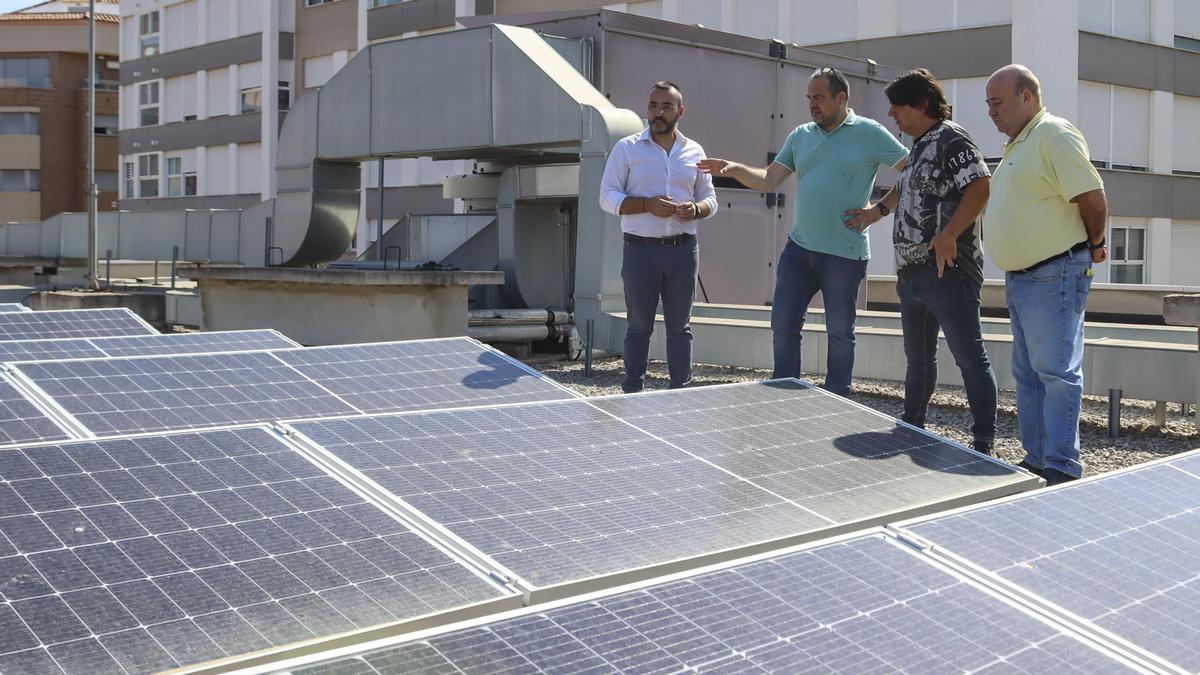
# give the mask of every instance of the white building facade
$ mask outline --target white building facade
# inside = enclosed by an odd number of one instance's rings
[[[838,3],[814,0],[640,0],[618,4],[591,1],[503,0],[122,0],[121,204],[127,209],[240,208],[273,196],[275,141],[280,117],[295,98],[322,84],[369,43],[456,28],[455,17],[597,6],[866,58],[898,68],[927,67],[942,79],[957,121],[971,133],[987,157],[998,161],[1005,141],[986,116],[984,84],[994,69],[1011,61],[1029,65],[1042,79],[1047,108],[1081,128],[1109,189],[1111,261],[1097,269],[1097,281],[1200,287],[1200,173],[1200,0],[850,0]],[[441,179],[470,171],[464,163],[387,159],[381,196],[377,161],[364,163],[359,249],[376,238],[381,218],[385,229],[403,213],[462,211],[462,204],[441,198]],[[876,251],[890,251],[890,231],[882,222],[871,231]],[[876,255],[869,273],[892,274],[891,255]],[[989,266],[988,277],[1000,277],[999,269]]]

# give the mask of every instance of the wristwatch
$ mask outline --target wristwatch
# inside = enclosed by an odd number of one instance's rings
[[[881,217],[886,216],[890,213],[890,209],[882,202],[878,202],[876,205],[880,212]]]
[[[1098,250],[1104,248],[1106,245],[1106,238],[1102,238],[1099,243],[1094,244],[1089,241],[1088,246],[1089,250]]]

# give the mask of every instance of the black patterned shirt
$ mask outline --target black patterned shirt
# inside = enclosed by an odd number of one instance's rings
[[[965,188],[977,178],[991,176],[981,152],[964,129],[947,119],[935,125],[915,141],[907,163],[897,182],[897,207],[895,212],[893,237],[897,271],[912,265],[927,264],[934,259],[929,245],[935,235],[944,229],[961,202]],[[956,265],[977,281],[982,281],[982,250],[980,244],[980,224],[978,220],[959,237]]]

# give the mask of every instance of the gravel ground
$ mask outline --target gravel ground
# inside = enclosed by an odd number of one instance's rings
[[[1127,400],[1122,401],[1121,438],[1107,438],[1107,398],[1090,396],[1084,398],[1081,420],[1082,459],[1086,476],[1107,472],[1200,447],[1200,434],[1196,427],[1194,409],[1191,417],[1181,417],[1179,403],[1168,404],[1168,423],[1166,428],[1155,427],[1154,402]],[[572,361],[560,356],[535,354],[526,359],[526,363],[585,396],[619,394],[623,368],[620,356],[593,360],[593,378],[584,377],[582,360]],[[928,430],[969,446],[971,418],[962,387],[943,386],[935,394],[929,411]],[[851,399],[891,416],[899,416],[903,409],[903,386],[899,383],[855,378]],[[1014,392],[1001,390],[1000,394],[996,454],[1002,459],[1014,463],[1023,458],[1017,426]],[[694,370],[694,380],[697,386],[761,380],[770,377],[770,371],[722,366],[697,365]],[[668,382],[665,362],[652,360],[647,377],[647,389],[665,389]],[[806,375],[807,379],[820,383],[822,375]]]

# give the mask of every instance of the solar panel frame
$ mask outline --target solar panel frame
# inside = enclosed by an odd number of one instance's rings
[[[137,314],[124,307],[0,313],[0,341],[34,339],[93,337],[120,335],[156,335],[161,334]],[[98,323],[116,325],[94,325]]]
[[[43,441],[61,442],[79,438],[77,431],[71,428],[53,408],[27,394],[7,372],[0,371],[0,423],[0,448],[16,446]]]
[[[1036,585],[1052,584],[1056,565],[1053,556],[1082,550],[1097,543],[1071,523],[1063,522],[1068,540],[1058,545],[1059,549],[1048,554],[1038,554],[1038,543],[1017,542],[1013,544],[1015,552],[1031,555],[1038,564],[1017,562],[998,567],[997,563],[1005,556],[989,561],[980,557],[986,552],[965,550],[926,528],[962,517],[977,517],[985,512],[1000,514],[1006,509],[1034,500],[1057,498],[1109,481],[1121,481],[1148,472],[1172,469],[1200,484],[1200,448],[1176,455],[1063,484],[1050,489],[1014,495],[986,503],[965,506],[940,513],[898,521],[889,525],[889,529],[940,560],[966,573],[985,579],[999,591],[1060,616],[1082,633],[1095,635],[1146,663],[1147,667],[1162,672],[1195,672],[1200,659],[1193,655],[1191,664],[1185,666],[1146,646],[1111,623],[1119,614],[1109,611],[1091,619],[1088,615],[1104,607],[1095,603],[1096,596],[1083,592],[1070,594],[1078,596],[1078,602],[1072,601],[1070,595],[1049,596],[1039,591],[1036,586],[1010,578],[1003,573],[1024,570],[1034,575],[1047,575],[1041,579],[1034,579]],[[1139,547],[1123,546],[1118,556],[1128,563],[1130,554],[1145,553],[1147,558],[1141,566],[1146,569],[1156,568],[1150,562],[1162,563],[1156,553]],[[1125,573],[1101,582],[1102,588],[1135,586],[1146,588],[1144,580],[1135,581],[1131,574]],[[1106,519],[1102,511],[1089,510],[1089,515],[1099,522],[1093,528],[1101,532],[1108,532],[1099,523]],[[1177,617],[1175,622],[1193,626],[1192,617]],[[1036,523],[1029,523],[1025,530],[1030,533],[1041,532]],[[1140,606],[1147,598],[1135,599],[1130,606]],[[1109,619],[1110,626],[1100,625],[1098,618]],[[994,537],[1004,536],[989,529],[987,534]],[[988,539],[980,538],[981,548],[986,548]],[[1162,591],[1156,591],[1148,597],[1158,597]],[[1194,629],[1192,637],[1200,634],[1200,629]],[[1055,516],[1065,516],[1056,508]]]
[[[415,566],[413,570],[405,569],[407,565],[401,565],[401,569],[390,571],[382,565],[392,562],[386,556],[378,559],[372,554],[368,566],[375,563],[394,583],[414,572],[427,572],[426,563],[437,562],[437,569],[450,570],[451,578],[461,580],[471,578],[475,586],[470,592],[477,593],[484,588],[488,589],[490,597],[466,601],[459,604],[436,608],[396,619],[347,628],[343,627],[320,634],[313,628],[320,625],[319,615],[300,615],[296,611],[304,611],[304,606],[291,607],[280,616],[301,625],[317,635],[291,640],[263,648],[261,644],[254,648],[220,657],[214,664],[225,660],[240,659],[252,652],[255,658],[262,658],[275,652],[296,649],[306,652],[310,643],[327,639],[342,640],[377,639],[381,637],[401,634],[443,624],[447,622],[491,615],[498,612],[514,609],[521,606],[521,596],[497,580],[484,574],[476,567],[458,558],[441,543],[431,539],[412,527],[398,514],[391,511],[326,469],[318,458],[311,457],[304,450],[293,443],[276,427],[264,424],[240,425],[163,433],[133,434],[119,437],[77,440],[68,440],[34,443],[0,449],[0,458],[4,458],[3,453],[24,452],[28,451],[37,455],[22,455],[31,458],[24,462],[32,472],[12,478],[8,476],[0,477],[0,486],[10,486],[14,480],[24,480],[55,476],[54,471],[62,471],[62,463],[73,465],[79,471],[65,475],[71,476],[78,475],[86,478],[95,490],[105,491],[116,499],[110,503],[119,504],[126,514],[124,523],[119,520],[104,523],[102,532],[90,538],[85,538],[65,548],[38,548],[42,552],[63,550],[70,551],[82,561],[83,569],[92,569],[91,579],[99,581],[82,582],[77,578],[44,576],[53,573],[53,568],[44,568],[39,564],[34,575],[56,590],[62,582],[70,585],[63,590],[54,592],[53,598],[68,594],[78,594],[87,589],[112,589],[116,586],[139,583],[139,579],[105,579],[106,574],[124,574],[121,570],[111,566],[103,568],[96,567],[75,550],[115,544],[130,560],[134,560],[135,571],[144,575],[144,579],[153,581],[185,574],[199,575],[214,569],[214,565],[236,565],[240,563],[226,551],[252,541],[266,552],[248,561],[274,561],[281,557],[303,554],[325,549],[331,546],[350,546],[363,558],[369,557],[362,550],[352,547],[353,543],[404,537],[407,547],[403,551]],[[223,468],[229,470],[219,472],[211,465],[212,473],[206,474],[202,471],[185,473],[173,469],[182,464],[195,464],[215,460],[222,463],[225,458],[209,452],[194,453],[196,443],[186,445],[187,438],[209,439],[225,433],[232,434],[263,434],[270,439],[265,442],[283,458],[283,454],[294,453],[296,457],[285,464],[276,464],[276,472],[286,472],[288,476],[263,484],[276,492],[280,483],[299,482],[310,480],[326,481],[323,485],[328,486],[331,479],[342,492],[342,496],[349,494],[359,500],[352,503],[346,500],[324,502],[323,505],[302,506],[294,500],[305,497],[300,493],[278,493],[290,501],[291,511],[274,513],[263,510],[264,506],[247,497],[246,504],[251,504],[259,515],[255,518],[238,514],[242,507],[206,500],[195,500],[197,505],[206,504],[205,511],[207,516],[200,513],[181,510],[182,506],[174,502],[167,507],[164,500],[183,499],[226,489],[225,491],[253,488],[263,471],[271,472],[265,467],[255,465],[239,471],[234,470],[232,464]],[[268,548],[273,533],[269,532],[247,534],[243,526],[263,520],[273,522],[276,517],[290,518],[301,515],[305,516],[320,511],[336,510],[360,507],[365,507],[356,511],[353,517],[360,520],[371,515],[361,510],[372,510],[373,516],[394,524],[395,533],[389,531],[375,531],[379,523],[370,523],[353,525],[369,535],[365,540],[351,532],[337,531],[338,535],[343,537],[340,543],[300,541],[301,548],[294,551],[275,551]],[[236,540],[223,541],[204,535],[208,545],[228,558],[219,564],[209,561],[191,562],[183,558],[178,558],[186,568],[182,571],[165,569],[148,573],[145,566],[155,561],[161,563],[166,559],[159,556],[141,557],[120,544],[147,538],[144,534],[133,535],[128,533],[128,528],[137,527],[149,532],[149,536],[158,540],[159,536],[191,535],[223,526],[212,522],[192,523],[193,518],[215,518],[242,532],[242,536]],[[59,490],[53,493],[64,497],[60,500],[71,500],[61,504],[49,502],[39,505],[24,501],[30,513],[40,520],[62,508],[88,512],[83,516],[89,524],[102,522],[95,519],[100,516],[91,512],[106,505],[102,504],[79,503],[80,496],[89,494],[89,489],[82,485],[76,485],[68,494]],[[183,613],[186,620],[195,622],[201,628],[195,632],[200,640],[218,642],[218,636],[212,630],[223,630],[218,622],[209,627],[207,620],[202,627],[199,621],[209,619],[216,621],[221,615],[237,611],[239,606],[226,596],[225,590],[235,591],[234,585],[224,590],[213,585],[216,581],[201,576],[209,594],[217,593],[223,602],[233,608],[214,612],[185,609]],[[155,524],[161,524],[159,520],[142,522],[129,519],[129,504],[147,501],[154,501],[165,506],[184,527],[156,528]],[[111,637],[139,629],[162,627],[170,625],[161,621],[147,621],[141,617],[141,611],[148,611],[144,606],[140,611],[122,599],[116,600],[124,610],[137,616],[137,625],[133,629],[123,628],[101,631],[85,625],[92,637],[99,635]],[[318,556],[325,565],[345,576],[353,588],[364,582],[350,577],[347,570],[354,569],[353,562],[345,560]],[[126,482],[114,481],[110,478],[99,483],[93,476],[123,472],[132,476],[130,468],[122,465],[130,460],[135,470],[157,471],[161,476],[141,474]],[[115,658],[102,648],[89,658],[77,662],[75,672],[93,672],[99,662],[97,658]],[[183,438],[184,444],[173,446],[178,449],[162,448],[144,450],[135,445],[138,441],[157,441]],[[11,559],[13,551],[21,552],[6,535],[0,533],[0,559]],[[87,625],[113,608],[94,610],[101,613],[89,618],[77,613],[88,606],[71,604],[70,611]],[[10,588],[6,585],[0,589],[0,610],[9,608],[14,598],[21,600],[26,598],[10,594]],[[308,594],[320,597],[331,589],[312,585],[313,581],[304,575],[302,583],[308,587]],[[126,489],[139,484],[141,493],[149,490],[150,497],[128,494],[119,497],[113,489]],[[248,458],[253,459],[269,455],[247,452],[240,454],[229,454],[228,458],[236,460]],[[22,473],[21,464],[6,460],[3,464],[6,470]],[[82,452],[94,444],[104,450],[103,457]],[[405,593],[413,593],[408,599],[412,600],[420,595],[415,587],[399,584]],[[23,501],[30,495],[46,493],[44,489],[40,492],[26,491],[14,493],[9,489],[8,494],[19,494]],[[61,642],[54,644],[61,651],[66,649],[66,645],[79,645],[83,639],[65,643]],[[181,663],[173,667],[198,665],[209,662],[210,657],[190,663]],[[282,600],[275,598],[276,605],[283,604],[299,596],[285,594]],[[307,567],[295,567],[288,565],[286,569],[291,570],[294,575],[300,575]],[[251,576],[252,583],[261,586],[268,577]],[[163,599],[170,607],[175,607],[180,600],[173,594],[171,600]],[[168,480],[183,486],[176,490],[163,482]],[[224,631],[224,639],[237,640],[236,636],[228,631]],[[422,551],[411,548],[413,542],[419,542],[426,550]],[[218,485],[199,486],[201,481],[213,482],[213,475]],[[48,659],[35,665],[42,665],[48,668],[55,664]],[[309,522],[325,523],[328,532],[333,525],[325,521],[315,521],[309,517]],[[21,513],[11,514],[6,512],[0,515],[1,520]],[[38,632],[52,630],[48,625],[37,628]],[[337,606],[342,613],[353,607],[348,606]],[[468,590],[462,589],[458,596],[467,597]],[[198,599],[192,591],[180,589],[185,595],[190,594]],[[7,658],[18,652],[7,652],[0,657]],[[60,528],[55,537],[61,537],[66,530]],[[22,621],[18,624],[28,630],[29,624]],[[248,601],[242,609],[256,606]],[[436,562],[429,557],[429,553],[436,553]],[[255,630],[262,631],[264,626],[255,624]],[[4,616],[12,620],[11,612],[5,612]],[[251,480],[240,480],[241,476],[250,476]],[[268,595],[275,595],[274,591],[266,588]],[[253,447],[252,441],[245,441],[245,445]],[[161,644],[162,636],[154,636]],[[363,615],[350,621],[362,620]],[[182,461],[172,455],[185,457]],[[176,556],[180,555],[176,549],[172,548]],[[369,580],[365,582],[374,584],[376,580]],[[151,479],[159,483],[146,483]],[[166,457],[156,454],[166,452]],[[274,638],[263,633],[269,640]],[[237,436],[239,441],[246,436]],[[136,669],[129,672],[144,672]],[[337,585],[334,591],[343,587]],[[28,580],[20,582],[28,585]],[[154,553],[147,550],[146,555]],[[342,597],[340,601],[350,600]],[[122,665],[129,665],[122,660]],[[249,536],[253,539],[242,539]],[[24,554],[18,557],[25,559]],[[180,623],[173,620],[169,623]],[[7,621],[6,626],[12,627]]]
[[[959,628],[973,628],[976,635],[990,616],[1001,631],[991,642],[1026,642],[1023,650],[1010,643],[1010,658],[1054,639],[1099,663],[1135,672],[1137,664],[1108,646],[998,594],[976,580],[902,543],[884,527],[864,530],[671,575],[388,638],[355,644],[330,644],[328,649],[306,654],[282,653],[276,662],[246,662],[251,673],[284,672],[299,675],[411,672],[463,672],[485,667],[491,672],[609,672],[638,671],[703,672],[731,670],[742,664],[747,672],[791,672],[787,664],[773,668],[756,666],[750,658],[769,656],[772,649],[794,645],[810,635],[806,651],[820,660],[826,671],[866,672],[866,665],[853,663],[852,645],[882,673],[907,670],[888,661],[889,654],[913,660],[914,651],[901,648],[918,640],[921,627],[914,625],[907,635],[893,630],[909,613],[935,620],[943,637],[951,634],[977,654],[983,647],[959,634]],[[905,587],[890,593],[857,575],[847,575],[854,596],[849,601],[835,596],[813,597],[788,586],[788,573],[803,581],[800,570],[814,574],[813,588],[839,581],[829,570],[840,547],[863,548],[865,544],[887,546],[886,552],[905,564]],[[915,608],[914,599],[943,597],[949,590],[962,597],[946,601],[972,613],[955,616]],[[893,631],[849,626],[885,613]],[[633,661],[648,644],[661,649],[653,662]],[[475,653],[456,663],[449,648],[456,644]],[[497,636],[504,642],[504,652],[478,653]],[[387,658],[409,648],[420,651],[418,661]],[[723,602],[719,612],[704,614],[708,597]],[[869,613],[855,610],[865,601],[874,604]],[[691,661],[673,661],[672,657],[690,655]],[[956,657],[947,652],[942,667]],[[565,633],[571,643],[554,641]],[[925,590],[926,596],[900,597]],[[613,655],[627,660],[624,664],[612,662]]]
[[[822,516],[829,526],[809,529],[753,543],[744,543],[668,560],[660,560],[620,571],[603,573],[550,584],[536,583],[461,536],[434,515],[389,490],[337,455],[305,430],[312,425],[387,418],[408,419],[451,413],[456,411],[421,411],[341,417],[337,416],[288,421],[281,424],[294,438],[315,453],[326,454],[332,464],[340,466],[345,475],[381,500],[385,500],[406,514],[410,520],[424,522],[429,529],[454,544],[462,557],[478,561],[486,569],[503,575],[526,594],[530,604],[609,587],[615,584],[669,574],[713,563],[828,537],[983,499],[989,499],[1038,486],[1042,483],[1036,476],[920,430],[859,405],[817,390],[818,395],[861,409],[916,431],[936,441],[962,450],[1010,477],[1002,484],[942,499],[930,497],[896,510],[847,521],[838,521]],[[693,392],[719,392],[741,387],[761,386],[769,383],[716,385],[672,392],[665,391],[640,394],[634,397],[616,395],[573,400],[480,406],[465,411],[509,410],[564,405],[575,405],[593,409],[609,416],[657,441],[666,443],[682,453],[702,461],[706,460],[645,430],[633,422],[616,417],[602,407],[603,401],[624,399],[648,409],[653,397],[678,396]],[[784,381],[788,387],[812,390],[812,385],[795,379]],[[807,507],[782,497],[802,510],[812,512]],[[717,468],[739,478],[745,478],[718,465]]]

